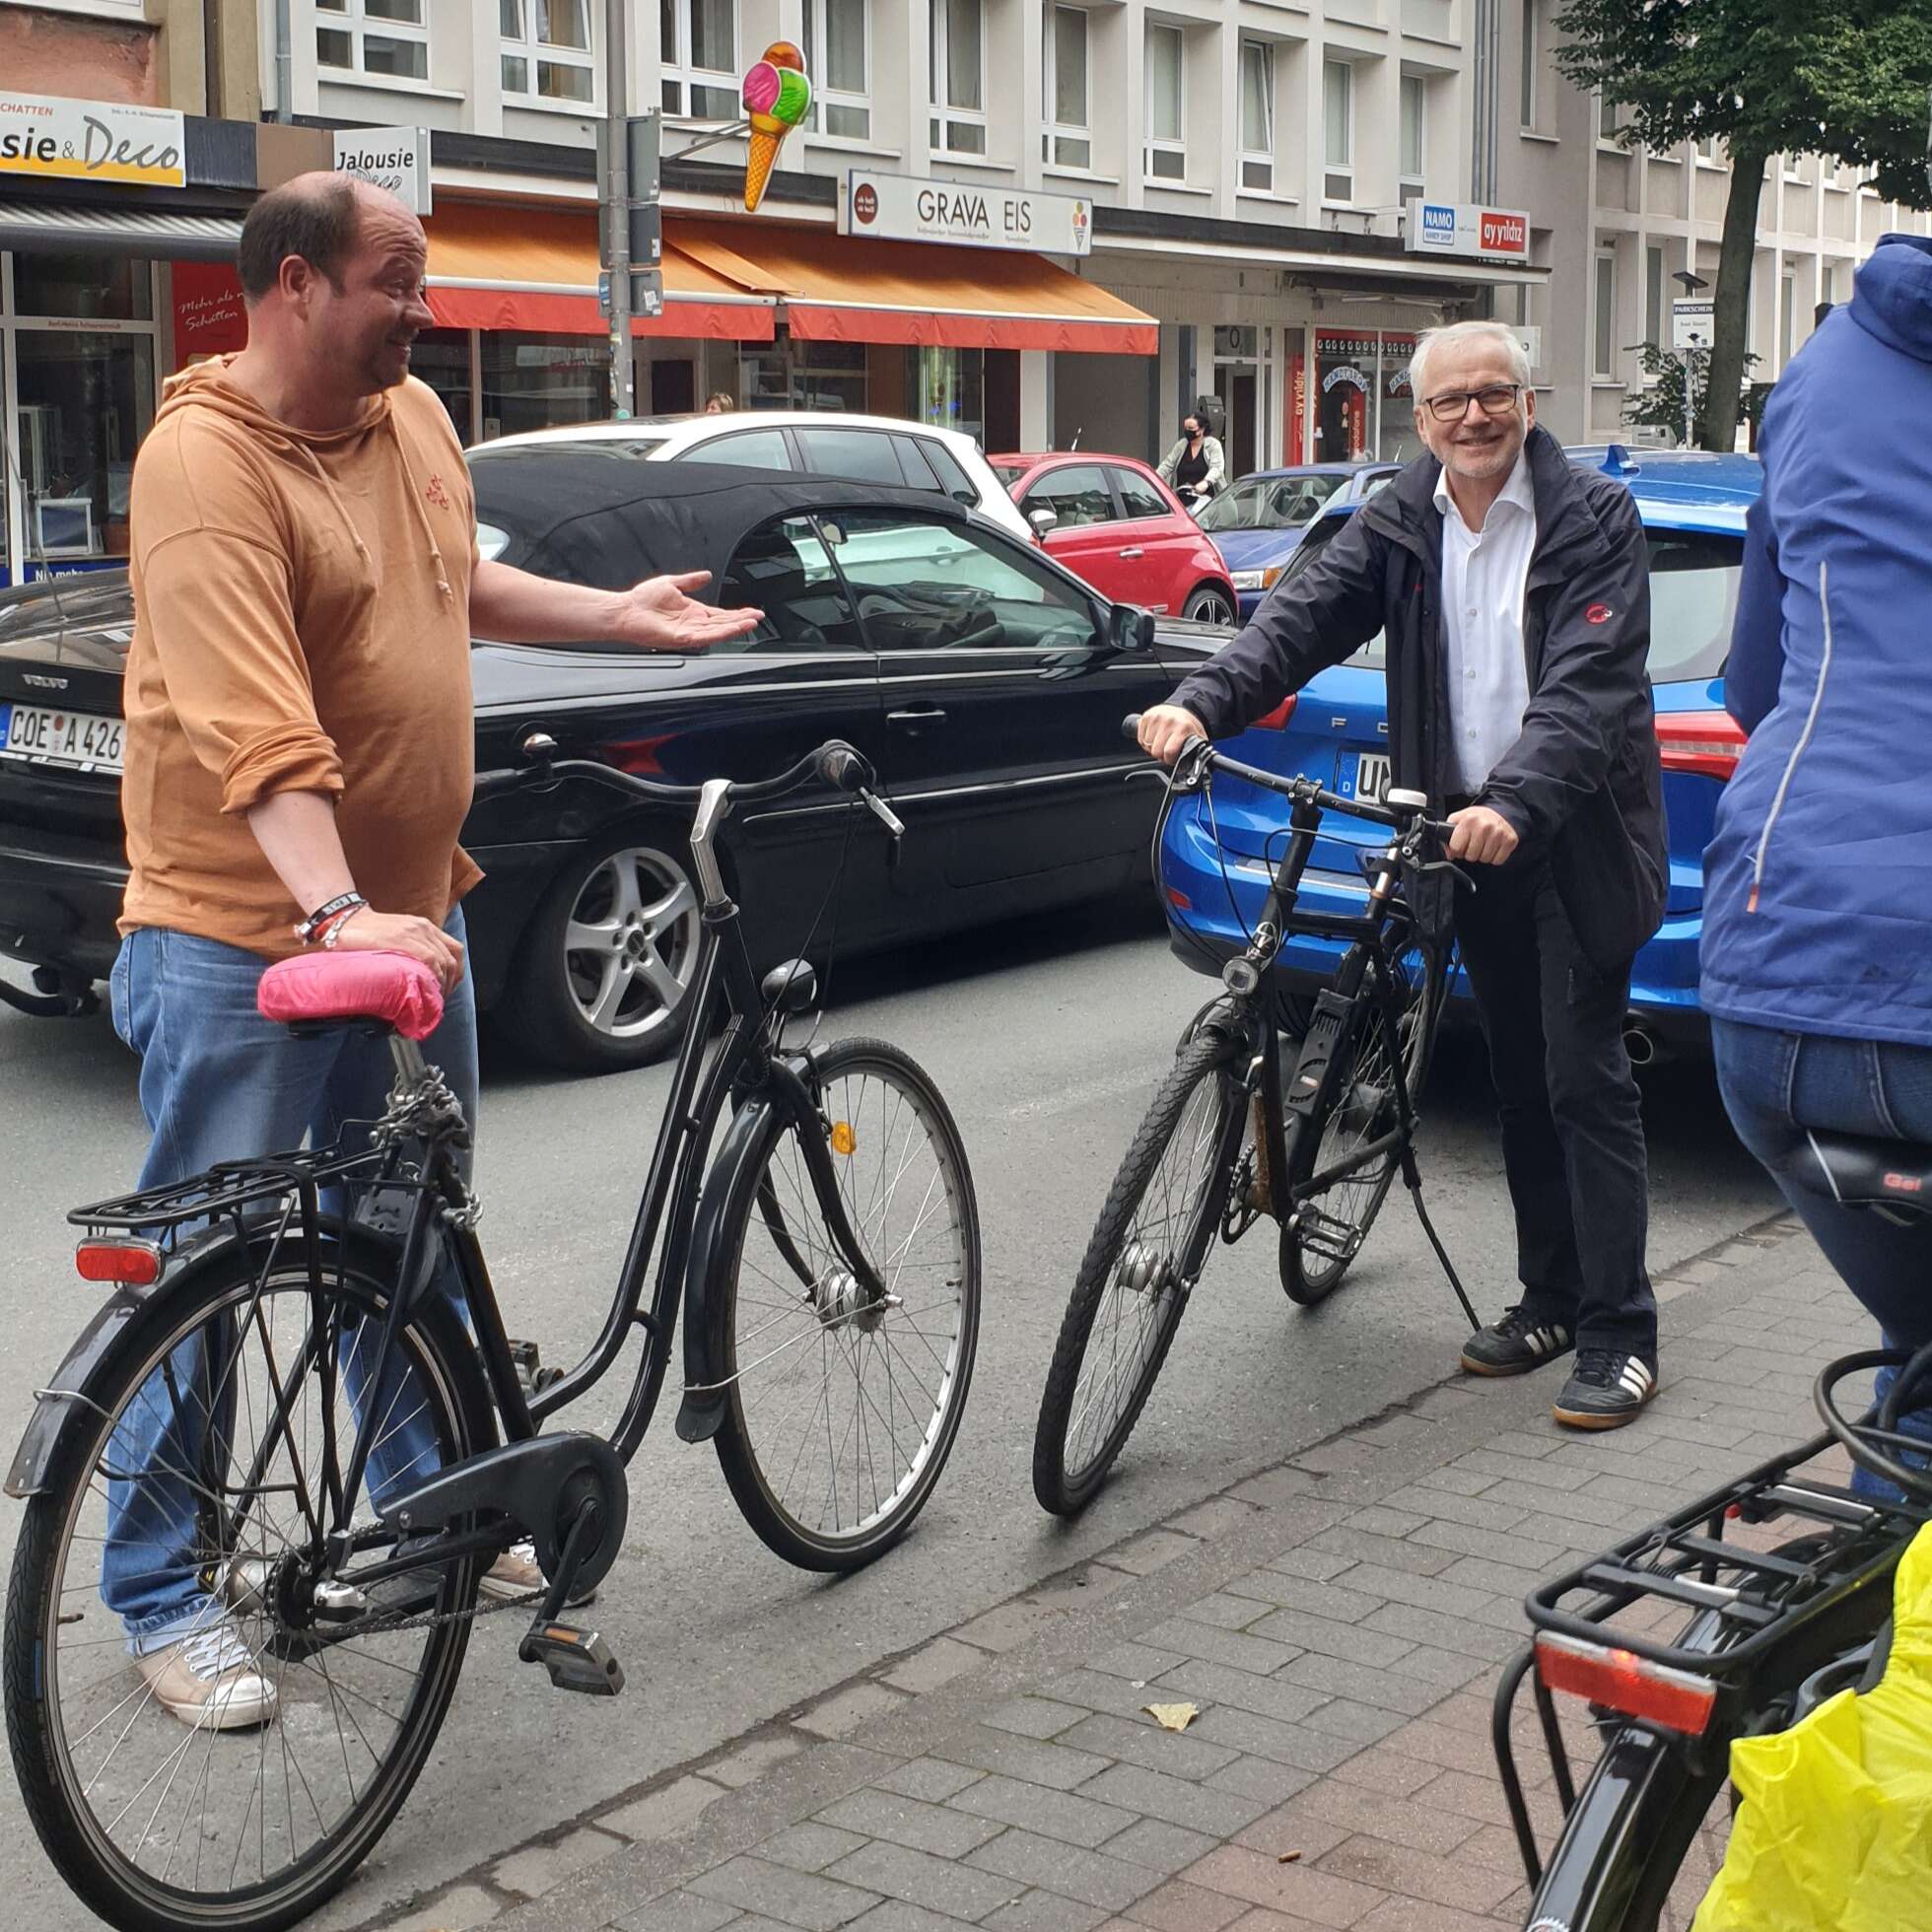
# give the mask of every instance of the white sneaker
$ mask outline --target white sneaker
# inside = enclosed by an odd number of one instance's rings
[[[532,1541],[525,1540],[510,1547],[484,1576],[479,1586],[481,1594],[499,1601],[509,1600],[545,1590],[546,1581],[536,1559]],[[569,1599],[573,1607],[595,1601],[597,1590],[593,1587]]]
[[[223,1730],[255,1728],[275,1720],[280,1699],[276,1687],[256,1669],[250,1650],[231,1618],[224,1617],[179,1641],[137,1657],[136,1664],[156,1699],[173,1717],[190,1727]]]

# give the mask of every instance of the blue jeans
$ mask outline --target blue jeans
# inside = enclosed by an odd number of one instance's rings
[[[1879,1323],[1887,1347],[1911,1351],[1932,1341],[1932,1217],[1898,1224],[1869,1209],[1844,1207],[1793,1179],[1808,1129],[1932,1144],[1932,1048],[1792,1033],[1725,1020],[1712,1021],[1716,1072],[1726,1108],[1746,1147],[1765,1166],[1835,1270]],[[1902,1430],[1932,1440],[1932,1407],[1903,1418]],[[1853,1485],[1866,1493],[1891,1492],[1890,1485],[1860,1470]],[[1878,1381],[1881,1398],[1895,1384],[1897,1371],[1883,1371]]]
[[[119,1037],[142,1058],[139,1098],[153,1137],[138,1184],[145,1189],[188,1178],[219,1162],[335,1141],[347,1122],[373,1120],[381,1114],[394,1072],[385,1039],[337,1027],[302,1039],[256,1012],[256,989],[265,965],[254,953],[164,929],[141,929],[125,938],[110,977],[111,1017]],[[179,1405],[159,1369],[120,1419],[111,1452],[116,1466],[149,1474],[108,1484],[108,1524],[101,1586],[104,1603],[121,1619],[134,1651],[156,1650],[215,1616],[193,1555],[198,1540],[195,1489],[185,1474],[198,1466],[207,1421],[225,1436],[231,1427],[220,1402],[214,1412]],[[467,971],[424,1048],[474,1124],[478,1081],[473,992]],[[436,1468],[438,1458],[431,1424],[407,1409],[372,1454],[368,1482],[373,1502]],[[345,1386],[357,1413],[388,1414],[399,1391],[362,1387],[361,1349],[343,1348]],[[203,1387],[200,1337],[179,1346],[169,1361],[176,1390]],[[459,908],[445,928],[460,943],[465,932]]]

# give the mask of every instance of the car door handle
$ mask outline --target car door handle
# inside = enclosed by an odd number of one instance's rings
[[[1118,554],[1123,559],[1137,559],[1144,556],[1143,548],[1139,546],[1130,546],[1121,550]]]
[[[887,722],[913,729],[943,723],[947,717],[944,709],[934,706],[920,706],[887,714]]]

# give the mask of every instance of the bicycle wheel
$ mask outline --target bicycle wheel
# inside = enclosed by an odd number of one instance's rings
[[[802,1568],[844,1572],[873,1560],[906,1533],[935,1485],[955,1440],[970,1384],[980,1317],[983,1263],[977,1207],[963,1143],[937,1087],[910,1057],[883,1041],[851,1038],[817,1056],[821,1114],[826,1132],[847,1216],[887,1292],[883,1305],[868,1300],[824,1224],[794,1123],[777,1109],[731,1182],[730,1226],[710,1297],[729,1395],[715,1446],[731,1492],[750,1526],[775,1552]]]
[[[1181,1280],[1182,1257],[1204,1218],[1218,1223],[1233,1165],[1221,1157],[1230,1128],[1230,1110],[1248,1110],[1233,1074],[1239,1051],[1223,1035],[1202,1031],[1186,1042],[1159,1089],[1119,1170],[1083,1257],[1056,1344],[1036,1428],[1032,1478],[1037,1498],[1048,1512],[1070,1517],[1089,1502],[1134,1428],[1171,1345],[1190,1285]]]
[[[440,1297],[428,1297],[401,1332],[401,1353],[379,1385],[372,1379],[392,1256],[357,1242],[349,1255],[329,1247],[312,1290],[305,1248],[223,1249],[143,1305],[88,1380],[25,1519],[6,1612],[4,1681],[9,1743],[28,1811],[52,1862],[83,1900],[111,1925],[148,1932],[287,1927],[340,1887],[397,1813],[425,1761],[457,1683],[477,1582],[476,1558],[360,1586],[313,1582],[320,1535],[344,1522],[371,1524],[367,1486],[339,1516],[329,1503],[325,1413],[338,1432],[337,1474],[346,1468],[355,1422],[350,1386],[374,1409],[387,1481],[474,1453],[494,1441],[491,1414],[462,1326]],[[157,1599],[187,1609],[203,1665],[231,1688],[224,1701],[178,1717],[129,1652],[123,1617],[155,1616]],[[394,1553],[386,1541],[358,1552],[363,1565]]]
[[[1412,1101],[1419,1094],[1427,1072],[1444,987],[1444,961],[1435,946],[1416,940],[1391,951],[1399,1013],[1393,1034],[1369,968],[1331,1051],[1324,1091],[1310,1114],[1289,1114],[1284,1177],[1289,1191],[1351,1155],[1394,1128],[1398,1115],[1394,1070],[1399,1057]],[[1304,1307],[1324,1300],[1339,1285],[1366,1238],[1398,1168],[1394,1150],[1307,1198],[1282,1225],[1279,1248],[1280,1277],[1288,1297]]]

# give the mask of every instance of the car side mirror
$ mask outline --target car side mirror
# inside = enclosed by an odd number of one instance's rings
[[[1114,649],[1124,652],[1151,652],[1155,642],[1155,619],[1151,612],[1138,605],[1116,603],[1110,606],[1109,640]]]
[[[1039,537],[1043,539],[1058,525],[1059,519],[1056,512],[1049,508],[1041,507],[1027,512],[1027,519]]]

